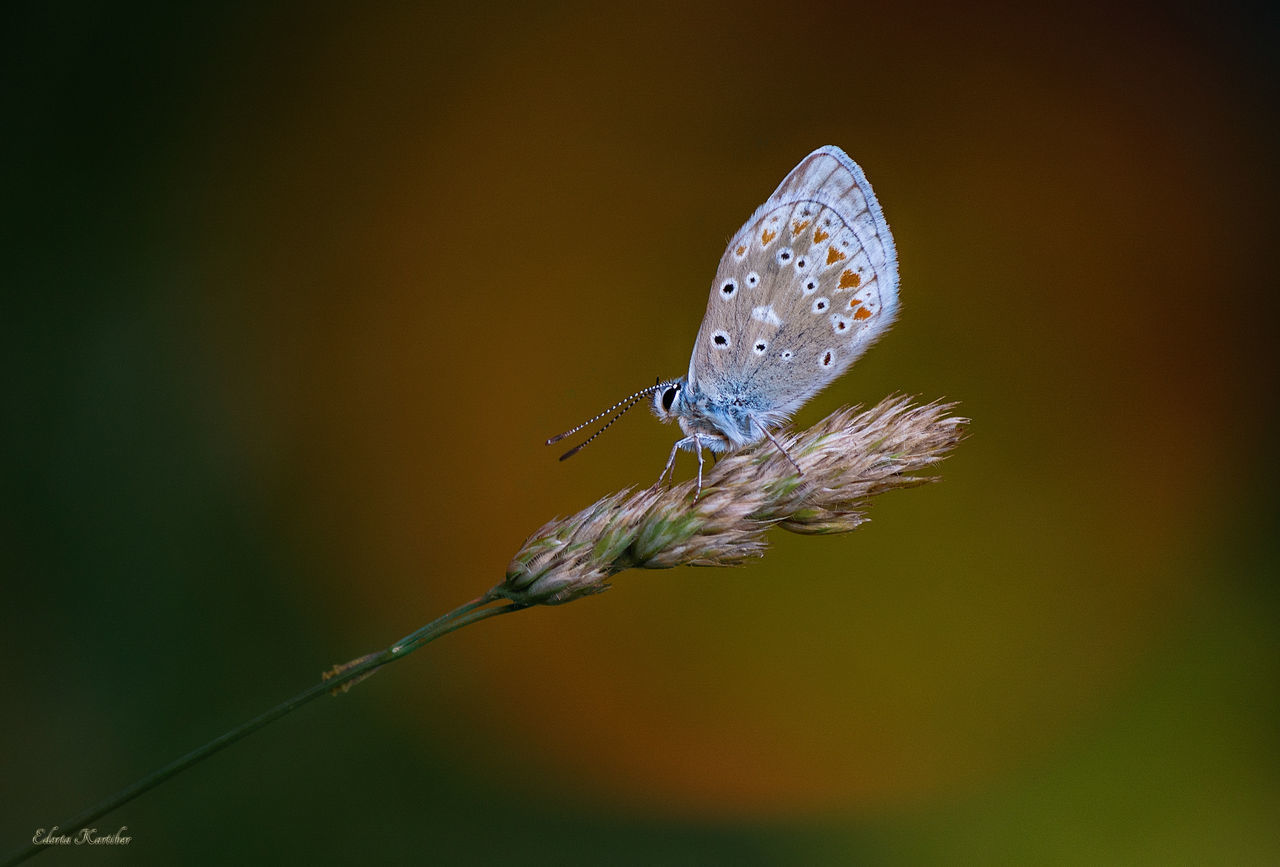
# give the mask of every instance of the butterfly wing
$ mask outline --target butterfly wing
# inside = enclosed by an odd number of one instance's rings
[[[827,145],[806,157],[734,236],[720,262],[690,363],[688,382],[713,400],[739,404],[767,424],[778,422],[843,373],[891,325],[898,306],[898,268],[892,236],[871,187],[859,166],[837,147]]]

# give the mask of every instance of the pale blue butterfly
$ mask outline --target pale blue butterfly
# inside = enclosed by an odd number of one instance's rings
[[[658,482],[671,473],[679,449],[694,451],[700,462],[695,500],[702,487],[703,447],[720,453],[768,438],[802,472],[769,431],[844,372],[892,323],[898,307],[898,267],[893,239],[878,202],[861,168],[836,146],[816,149],[791,171],[767,201],[756,210],[730,242],[720,262],[686,376],[640,390],[587,422],[546,441],[553,444],[616,410],[618,414],[586,440],[560,458],[565,459],[587,445],[636,403],[652,395],[652,410],[662,422],[677,420],[685,435],[675,443]]]

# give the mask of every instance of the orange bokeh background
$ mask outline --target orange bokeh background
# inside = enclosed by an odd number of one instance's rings
[[[166,18],[136,40],[182,75],[167,89],[111,92],[129,111],[118,129],[89,123],[88,97],[50,83],[43,135],[91,127],[116,149],[36,166],[101,183],[64,208],[89,225],[88,241],[32,230],[36,251],[90,263],[59,277],[69,294],[31,303],[31,315],[77,327],[21,346],[64,360],[29,388],[48,400],[49,465],[73,468],[24,521],[91,541],[81,508],[122,523],[56,563],[25,603],[101,586],[104,550],[132,600],[110,632],[86,610],[70,621],[86,643],[12,685],[41,715],[77,713],[106,738],[113,761],[56,785],[16,758],[10,773],[59,816],[230,724],[323,666],[379,647],[493,585],[528,532],[611,491],[656,479],[674,433],[637,413],[565,465],[541,441],[653,380],[684,371],[723,242],[809,149],[837,143],[866,169],[896,235],[902,271],[900,322],[848,375],[799,413],[798,423],[896,391],[960,401],[973,429],[934,486],[886,497],[852,537],[775,539],[767,557],[743,569],[620,574],[608,595],[471,627],[359,687],[326,731],[341,742],[386,737],[390,765],[424,781],[349,828],[386,859],[417,850],[388,830],[458,791],[454,822],[483,827],[481,803],[529,804],[622,845],[642,828],[774,827],[778,860],[894,860],[891,852],[1033,854],[1051,817],[1127,790],[1144,806],[1138,823],[1079,820],[1100,850],[1051,841],[1067,861],[1125,855],[1141,834],[1159,851],[1275,853],[1273,835],[1247,818],[1275,801],[1274,754],[1262,744],[1275,627],[1260,625],[1276,599],[1251,578],[1275,549],[1248,531],[1264,503],[1256,473],[1274,433],[1270,271],[1272,112],[1260,112],[1266,71],[1247,16],[1131,7],[1052,13],[1009,7],[984,11],[811,3],[594,10],[587,6],[273,9]],[[97,644],[139,691],[192,693],[172,706],[69,697],[36,684],[89,667]],[[278,754],[279,794],[303,824],[324,804],[348,818],[382,778],[351,766],[342,793],[321,793]],[[138,833],[186,857],[194,835],[181,819],[203,797],[178,785]],[[122,26],[98,19],[47,63],[73,81],[86,74]],[[1171,780],[1113,769],[1175,762],[1198,744],[1215,744]],[[1244,679],[1224,724],[1207,697],[1228,671]],[[67,732],[21,735],[74,766]],[[1201,809],[1206,788],[1241,806],[1229,822]],[[170,664],[131,643],[159,622]],[[160,480],[130,487],[100,468],[137,465]],[[565,856],[552,833],[531,836],[529,858]],[[1230,655],[1199,654],[1222,636],[1252,636]],[[168,552],[135,559],[129,538]],[[92,456],[66,465],[58,447]],[[204,851],[237,854],[229,839]]]

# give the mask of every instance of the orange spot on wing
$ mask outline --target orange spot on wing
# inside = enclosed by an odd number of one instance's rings
[[[850,270],[845,270],[842,274],[839,283],[839,288],[843,289],[850,288],[855,288],[859,286],[861,282],[860,276],[856,273]]]
[[[870,310],[865,307],[863,307],[854,312],[854,320],[864,320],[868,318],[872,315]]]
[[[738,256],[743,256],[746,252],[746,246],[739,246],[735,251]]]
[[[849,307],[853,308],[862,303],[860,298],[856,298],[851,299],[849,303]]]
[[[797,236],[809,225],[809,220],[802,221],[794,221],[792,230],[794,235]]]
[[[814,238],[813,237],[814,243],[820,242],[826,239],[829,235],[828,233],[819,228],[820,229],[815,229]]]
[[[763,245],[767,245],[776,237],[776,233],[766,229],[762,233],[761,240]]]
[[[832,247],[828,249],[827,262],[828,266],[846,258],[845,254]]]

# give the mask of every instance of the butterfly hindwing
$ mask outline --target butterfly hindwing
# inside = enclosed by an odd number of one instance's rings
[[[844,372],[891,323],[897,310],[898,266],[891,234],[865,175],[838,147],[824,147],[812,153],[795,168],[733,238],[721,259],[691,361],[688,380],[713,398],[734,399],[772,419],[786,416]]]

